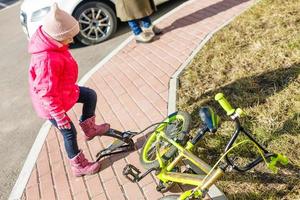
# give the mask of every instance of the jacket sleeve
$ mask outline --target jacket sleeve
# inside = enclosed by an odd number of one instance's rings
[[[43,61],[42,61],[39,66],[37,66],[35,70],[36,76],[36,77],[34,81],[34,87],[35,91],[40,98],[42,103],[49,112],[52,117],[55,118],[60,115],[64,113],[65,113],[59,93],[60,91],[59,86],[60,78],[62,77],[63,69],[63,62],[58,60],[48,59]]]

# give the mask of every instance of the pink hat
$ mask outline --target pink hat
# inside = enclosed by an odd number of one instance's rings
[[[79,24],[77,20],[73,17],[58,7],[57,3],[54,3],[51,8],[51,10],[47,15],[44,20],[44,22],[42,28],[49,36],[58,41],[61,41],[72,38],[78,34],[79,32]]]

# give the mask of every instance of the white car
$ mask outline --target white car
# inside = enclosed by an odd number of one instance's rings
[[[28,38],[31,37],[36,30],[42,23],[42,21],[45,16],[50,10],[51,5],[55,2],[57,2],[60,8],[64,10],[73,16],[79,21],[80,29],[80,33],[75,37],[78,41],[86,45],[90,45],[99,43],[111,37],[116,30],[118,22],[117,20],[114,2],[117,0],[24,0],[21,5],[20,18],[23,29],[26,34],[27,34]],[[167,1],[168,0],[154,0],[157,5]]]

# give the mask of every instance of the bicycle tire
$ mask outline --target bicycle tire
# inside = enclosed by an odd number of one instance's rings
[[[164,120],[162,124],[157,127],[150,135],[147,139],[142,148],[140,157],[140,161],[142,165],[145,169],[158,168],[159,168],[160,165],[158,159],[156,158],[152,160],[148,160],[148,153],[151,148],[150,148],[156,141],[156,135],[158,131],[162,131],[159,129],[164,129],[166,130],[170,124],[177,120],[181,120],[182,124],[181,128],[182,129],[177,132],[176,133],[176,142],[182,144],[180,145],[185,145],[188,140],[188,134],[190,130],[190,125],[191,119],[190,115],[187,112],[179,111],[170,115]],[[170,147],[164,154],[163,152],[162,158],[163,162],[166,162],[176,154],[178,150],[175,146],[170,146]],[[166,134],[170,134],[167,130],[166,132]]]

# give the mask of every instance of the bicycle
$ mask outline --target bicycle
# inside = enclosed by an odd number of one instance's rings
[[[190,123],[191,119],[188,113],[180,111],[170,115],[163,121],[157,127],[147,139],[142,148],[140,159],[143,166],[147,171],[143,174],[134,166],[129,164],[124,168],[123,173],[127,178],[133,182],[137,182],[153,171],[155,171],[155,175],[159,180],[159,184],[156,189],[161,192],[166,192],[176,183],[186,184],[195,186],[195,188],[184,192],[180,195],[172,195],[161,198],[161,200],[181,200],[202,199],[207,193],[209,188],[228,171],[234,169],[240,172],[245,172],[251,169],[263,161],[267,163],[267,167],[276,173],[278,168],[276,166],[278,162],[284,165],[288,164],[288,158],[280,154],[271,153],[254,138],[251,133],[245,130],[241,124],[239,119],[244,113],[241,108],[233,109],[221,92],[214,97],[235,124],[235,130],[225,148],[224,153],[212,168],[205,162],[193,153],[193,150],[196,145],[204,136],[207,132],[216,133],[219,123],[219,118],[210,107],[202,107],[199,112],[203,124],[194,137],[189,136]],[[248,142],[252,142],[260,154],[256,159],[245,165],[240,166],[227,154],[237,147]],[[182,172],[178,164],[184,160],[188,160],[193,166],[205,173],[203,174],[195,174],[196,169],[192,169],[192,172]],[[241,132],[249,139],[234,144]]]

